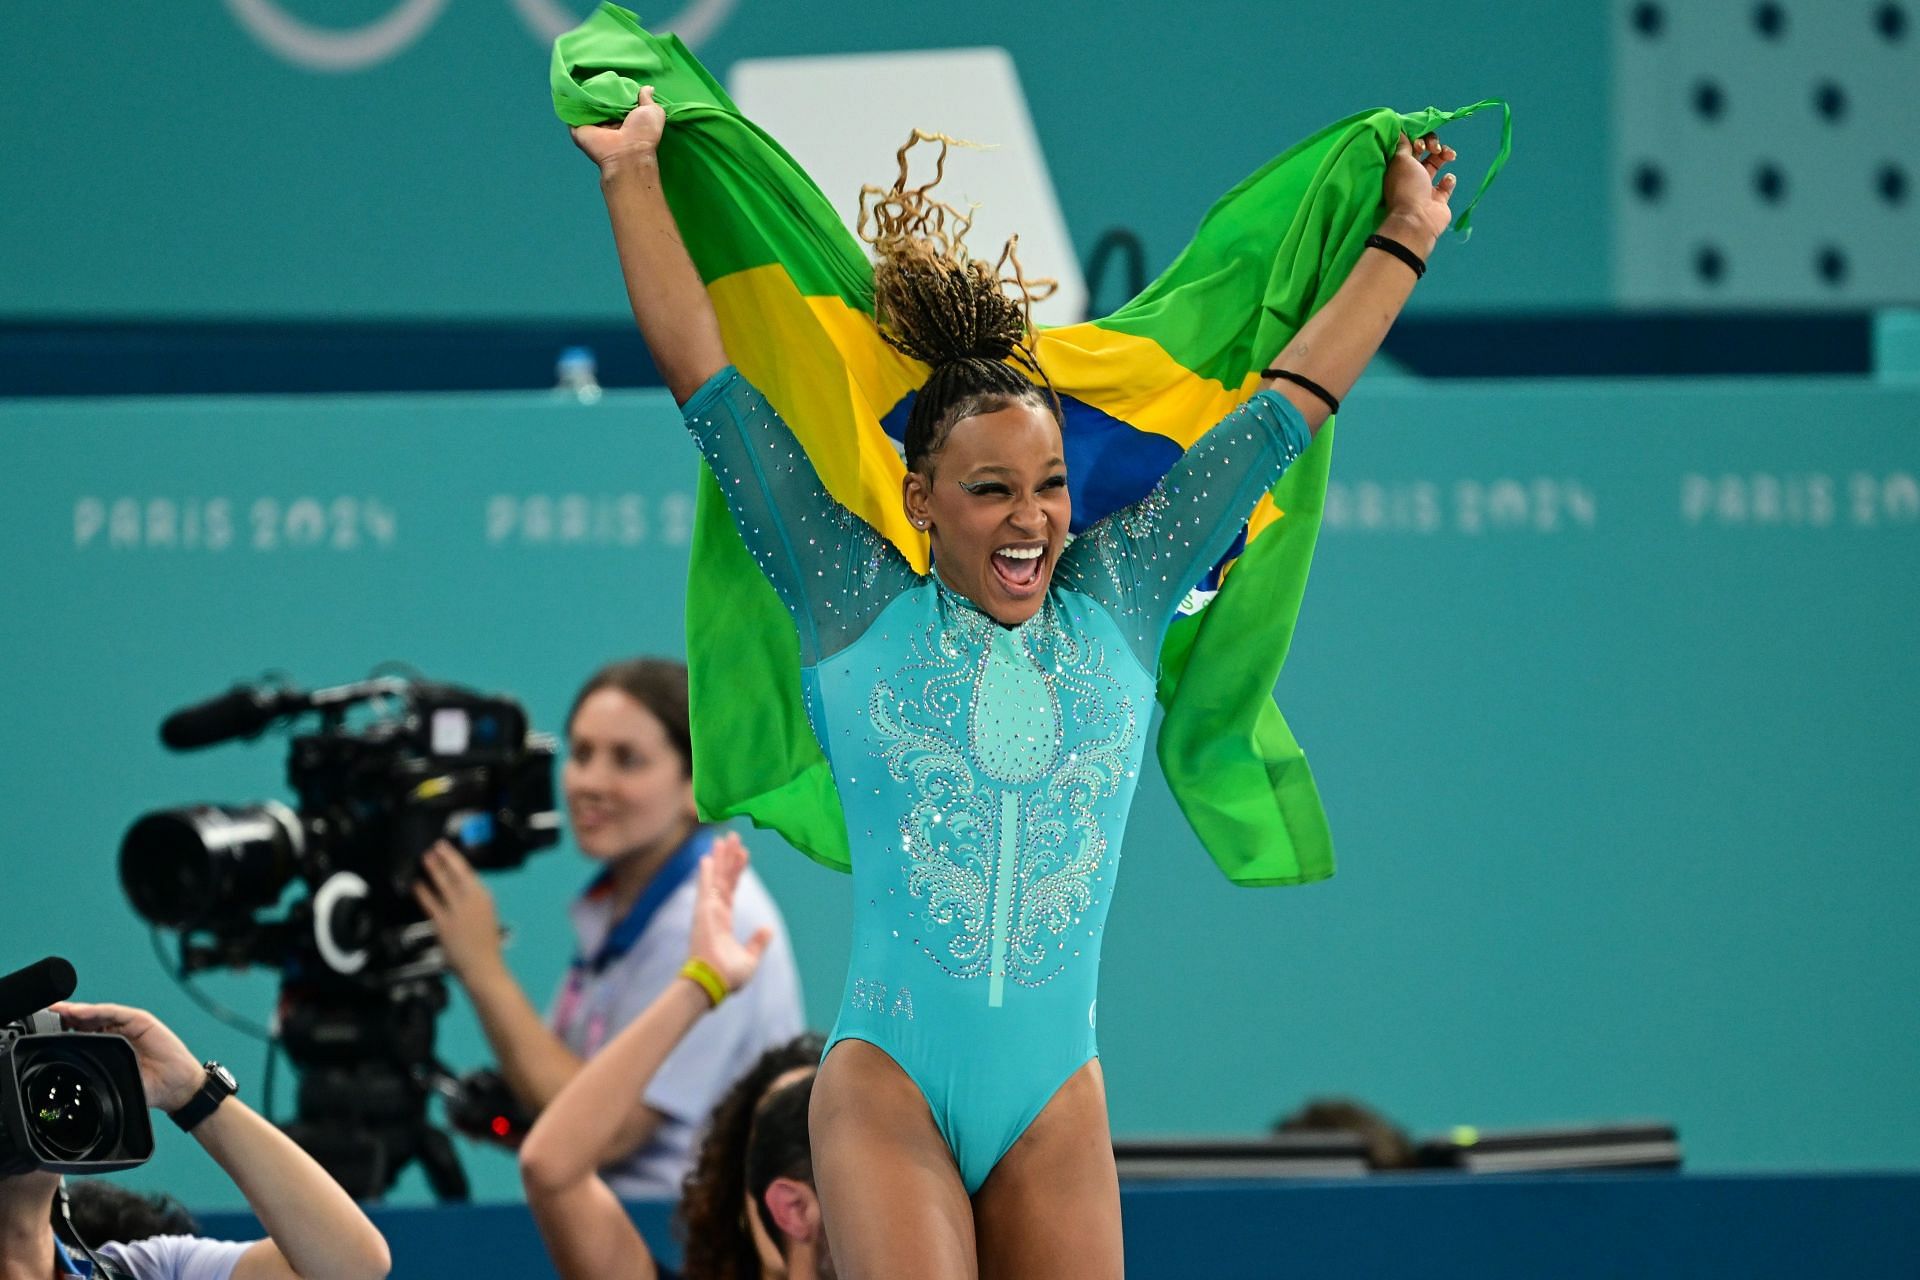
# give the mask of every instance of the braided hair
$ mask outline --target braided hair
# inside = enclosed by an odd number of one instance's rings
[[[881,335],[892,347],[930,367],[908,414],[904,455],[908,469],[923,472],[957,421],[1024,402],[1060,418],[1058,400],[1031,350],[1031,304],[1053,294],[1057,281],[1025,279],[1016,256],[1017,237],[1010,238],[994,265],[972,259],[963,243],[972,218],[929,194],[942,178],[949,146],[958,140],[917,129],[897,154],[899,173],[891,188],[863,187],[858,234],[875,249],[875,312]],[[920,141],[940,144],[934,178],[921,186],[908,186],[908,153]]]

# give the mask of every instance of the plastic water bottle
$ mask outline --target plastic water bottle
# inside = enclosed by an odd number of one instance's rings
[[[585,404],[595,403],[602,397],[602,389],[597,379],[597,365],[593,350],[583,346],[572,346],[562,351],[556,363],[555,394]]]

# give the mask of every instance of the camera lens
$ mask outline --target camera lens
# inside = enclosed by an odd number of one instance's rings
[[[122,883],[135,909],[146,919],[168,927],[184,927],[273,905],[295,871],[301,831],[298,818],[280,804],[228,808],[208,805],[150,813],[137,820],[123,838],[120,865]]]
[[[50,1157],[65,1161],[85,1160],[103,1146],[110,1133],[110,1093],[80,1065],[65,1061],[52,1061],[33,1066],[25,1073],[22,1084],[27,1120],[33,1139]]]
[[[28,1033],[15,1039],[5,1059],[0,1059],[0,1095],[22,1124],[7,1147],[5,1167],[9,1173],[32,1167],[51,1168],[64,1172],[103,1172],[134,1167],[152,1156],[152,1139],[138,1059],[130,1043],[120,1036],[69,1032]]]

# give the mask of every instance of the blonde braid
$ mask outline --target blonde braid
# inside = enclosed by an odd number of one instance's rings
[[[875,317],[884,340],[902,353],[931,367],[908,418],[907,461],[912,468],[936,451],[954,422],[1020,399],[1046,405],[1034,380],[1046,388],[1056,418],[1061,407],[1032,350],[1032,304],[1051,296],[1059,287],[1054,279],[1027,279],[1017,257],[1017,237],[1010,237],[993,267],[972,258],[963,240],[973,224],[971,214],[929,194],[942,181],[949,147],[973,145],[943,134],[916,129],[896,154],[898,173],[891,187],[863,186],[856,232],[874,248]],[[921,185],[910,185],[910,151],[922,142],[939,144],[933,179]]]

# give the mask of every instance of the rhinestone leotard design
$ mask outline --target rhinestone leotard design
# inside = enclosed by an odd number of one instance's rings
[[[842,1007],[828,1046],[854,1038],[880,1047],[919,1085],[971,1193],[1061,1085],[1095,1053],[1095,1007],[1100,940],[1153,704],[1158,643],[1187,589],[1228,550],[1254,504],[1309,442],[1306,424],[1282,396],[1260,393],[1189,448],[1148,497],[1093,526],[1063,551],[1041,610],[1020,626],[1001,625],[932,575],[918,575],[884,538],[828,495],[780,416],[734,369],[709,381],[684,407],[688,425],[717,478],[745,542],[795,618],[809,715],[839,787],[853,854],[855,937]]]

